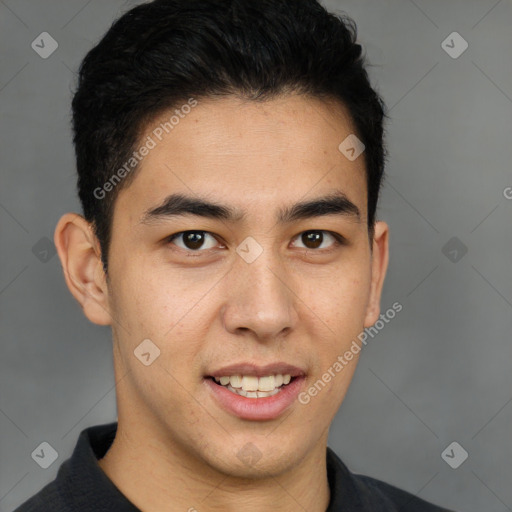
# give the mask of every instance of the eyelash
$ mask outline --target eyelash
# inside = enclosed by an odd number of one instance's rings
[[[347,239],[338,233],[327,230],[307,230],[298,234],[294,239],[297,238],[306,233],[326,233],[333,237],[334,243],[327,249],[310,249],[306,247],[306,251],[309,251],[321,253],[328,253],[338,248],[347,244]],[[187,233],[201,233],[210,235],[218,241],[216,236],[212,232],[201,230],[188,230],[182,231],[169,236],[165,240],[166,244],[171,244],[175,239]],[[210,249],[203,249],[193,250],[191,249],[178,247],[178,249],[186,252],[190,254],[199,255],[208,251]]]

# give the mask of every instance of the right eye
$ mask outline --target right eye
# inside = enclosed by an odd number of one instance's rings
[[[211,243],[206,247],[202,247],[209,236],[214,242],[217,239],[210,233],[206,231],[196,230],[187,230],[170,235],[167,239],[167,243],[172,243],[177,246],[186,251],[195,252],[203,252],[208,249],[215,247],[215,243]],[[175,243],[175,239],[181,241],[181,244]]]

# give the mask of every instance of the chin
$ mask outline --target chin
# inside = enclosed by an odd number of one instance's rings
[[[233,478],[255,480],[273,477],[277,477],[293,468],[304,456],[303,452],[292,446],[283,447],[283,441],[275,436],[273,442],[264,436],[242,435],[236,439],[231,439],[215,453],[204,457],[207,464],[220,473]]]

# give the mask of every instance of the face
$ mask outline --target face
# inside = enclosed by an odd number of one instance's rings
[[[152,132],[169,114],[149,125],[143,139],[150,135],[157,143],[141,163],[133,182],[119,193],[114,209],[109,262],[109,279],[105,294],[105,322],[112,325],[118,387],[119,424],[152,438],[154,444],[226,474],[253,477],[263,472],[276,475],[294,466],[316,448],[325,446],[330,424],[345,395],[354,372],[359,354],[328,379],[322,377],[350,348],[359,333],[378,319],[380,295],[387,263],[387,226],[377,222],[373,256],[368,238],[364,154],[350,162],[337,147],[354,129],[344,107],[298,96],[289,96],[259,104],[236,99],[202,100],[160,142]],[[324,383],[313,396],[307,392],[320,378]],[[145,365],[134,353],[147,352]],[[294,208],[298,203],[310,203],[310,207]],[[191,202],[206,202],[215,206],[200,206]]]

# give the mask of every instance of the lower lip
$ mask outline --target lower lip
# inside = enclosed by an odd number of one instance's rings
[[[271,420],[280,416],[296,399],[304,381],[304,377],[297,377],[287,385],[283,387],[281,391],[272,396],[259,398],[249,398],[233,393],[223,386],[217,384],[210,378],[205,378],[204,380],[211,390],[215,398],[223,409],[232,414],[242,419],[253,420]]]

